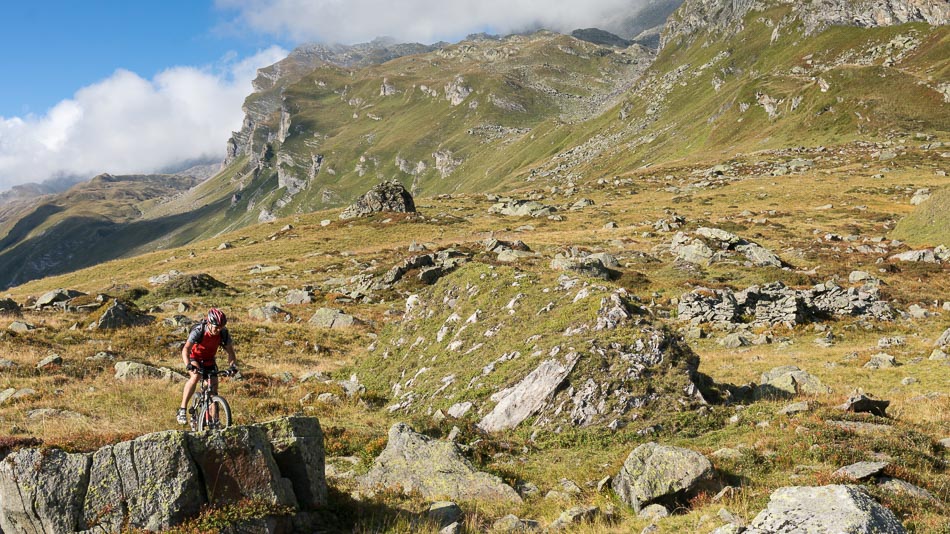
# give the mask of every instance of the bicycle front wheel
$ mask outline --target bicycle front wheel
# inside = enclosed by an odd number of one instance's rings
[[[211,401],[208,405],[203,406],[198,418],[198,431],[209,430],[218,430],[226,428],[231,425],[231,410],[226,400],[222,397],[215,395],[211,397]]]

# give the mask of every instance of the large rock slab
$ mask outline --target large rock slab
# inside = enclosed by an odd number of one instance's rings
[[[9,455],[0,462],[0,532],[15,533],[58,533],[73,532],[79,529],[83,506],[83,500],[89,477],[91,454],[70,454],[58,449],[22,449]]]
[[[491,396],[491,400],[498,402],[493,410],[476,425],[489,433],[515,427],[542,407],[573,369],[579,357],[575,352],[564,362],[552,359],[544,361],[515,386],[498,392]]]
[[[115,300],[100,317],[95,324],[95,329],[116,329],[149,324],[154,321],[154,317],[137,312],[121,301]]]
[[[128,361],[121,361],[114,365],[116,380],[125,381],[149,379],[153,379],[173,381],[185,381],[185,376],[164,367],[158,368],[140,363]]]
[[[401,488],[405,493],[417,492],[427,499],[432,500],[513,502],[521,504],[521,498],[513,488],[502,482],[499,477],[475,470],[471,463],[463,457],[454,442],[435,440],[415,432],[406,423],[397,423],[389,430],[387,447],[375,461],[371,471],[360,479],[360,486],[365,490],[373,491],[378,488]]]
[[[200,471],[209,505],[235,504],[243,499],[261,500],[269,503],[297,507],[297,503],[291,481],[283,477],[273,456],[267,434],[263,428],[252,426],[234,426],[221,431],[188,434],[188,447]]]
[[[340,214],[339,218],[344,220],[368,216],[376,213],[389,212],[416,213],[413,197],[400,182],[393,180],[379,184],[363,195],[352,205],[348,207]]]
[[[314,418],[298,417],[288,417],[256,425],[264,430],[271,445],[274,458],[282,476],[290,480],[299,505],[304,508],[316,508],[327,505],[327,488],[325,476],[325,466],[324,437],[318,420]]]
[[[168,431],[145,435],[133,440],[105,447],[94,453],[88,489],[83,507],[84,529],[98,528],[110,532],[120,532],[123,526],[158,531],[174,526],[199,513],[201,506],[206,502],[205,489],[201,482],[198,469],[188,451],[185,432]]]
[[[678,500],[700,488],[711,479],[714,471],[711,463],[706,457],[696,451],[649,442],[638,447],[629,454],[619,474],[613,478],[612,486],[622,501],[629,505],[638,513],[645,505],[661,501],[665,502]]]
[[[362,324],[360,320],[337,309],[329,308],[320,308],[314,314],[308,322],[312,325],[321,328],[338,329],[347,328]]]
[[[59,288],[43,294],[35,302],[34,306],[37,310],[57,303],[64,302],[76,297],[85,295],[86,294],[76,290]]]
[[[815,487],[783,487],[772,493],[768,507],[754,518],[745,533],[750,534],[774,534],[812,532],[831,532],[845,534],[897,534],[907,532],[892,512],[879,504],[859,486],[831,485]]]

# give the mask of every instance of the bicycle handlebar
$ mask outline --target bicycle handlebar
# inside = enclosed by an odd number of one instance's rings
[[[215,376],[223,376],[228,377],[236,375],[239,371],[235,365],[224,370],[219,370],[211,368],[208,368],[190,364],[189,367],[199,373],[203,379]]]

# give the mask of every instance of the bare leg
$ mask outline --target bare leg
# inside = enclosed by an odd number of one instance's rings
[[[195,372],[191,370],[190,376],[184,387],[183,391],[181,404],[180,408],[187,408],[188,401],[194,392],[197,384],[199,380],[199,375]]]

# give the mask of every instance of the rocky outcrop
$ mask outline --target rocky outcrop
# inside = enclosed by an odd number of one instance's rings
[[[394,180],[379,184],[363,195],[352,205],[348,207],[338,217],[343,220],[369,216],[374,214],[386,212],[413,213],[417,212],[412,196],[400,182]]]
[[[699,288],[682,295],[677,306],[678,318],[696,324],[710,323],[716,325],[726,326],[751,320],[752,324],[765,326],[782,325],[790,327],[800,324],[817,321],[834,316],[847,316],[878,320],[891,320],[894,315],[893,309],[881,297],[879,285],[873,282],[857,287],[844,288],[832,280],[805,290],[794,290],[779,282],[758,286],[753,286],[738,292],[726,289],[715,289]]]
[[[438,499],[507,502],[521,503],[521,498],[513,488],[503,483],[499,477],[478,471],[461,454],[455,442],[434,440],[416,432],[404,423],[397,423],[389,430],[387,447],[376,459],[369,473],[360,479],[360,487],[367,491],[385,488],[399,488],[406,493],[417,492],[427,499],[434,500]]]
[[[126,361],[119,361],[114,366],[115,374],[114,379],[122,381],[152,379],[174,381],[183,381],[186,377],[165,367],[158,368],[136,362]]]
[[[166,529],[196,515],[204,504],[218,505],[237,502],[245,498],[310,510],[327,504],[322,433],[316,418],[291,417],[252,426],[234,427],[211,433],[160,432],[104,447],[93,453],[67,453],[58,449],[21,449],[0,461],[0,529],[7,534],[25,532],[72,532],[92,529],[96,532],[120,532],[130,528],[154,531]]]
[[[406,55],[429,52],[433,47],[415,43],[401,44],[385,39],[378,39],[371,42],[352,45],[305,44],[295,49],[285,58],[272,65],[259,69],[253,84],[254,93],[247,98],[242,108],[245,116],[241,129],[233,133],[227,144],[226,166],[243,155],[249,156],[254,165],[264,155],[267,143],[275,139],[280,128],[280,113],[284,88],[296,83],[319,66],[326,63],[347,67],[365,66],[384,62]]]
[[[310,325],[320,328],[337,329],[347,328],[362,324],[362,321],[352,316],[345,313],[341,310],[330,308],[320,308],[314,314],[309,321]]]
[[[681,231],[675,235],[671,245],[671,251],[678,259],[691,263],[705,265],[730,259],[735,251],[746,258],[746,263],[752,266],[763,267],[783,267],[784,263],[773,253],[760,245],[720,229],[701,227],[695,233],[697,237],[691,237]]]
[[[805,532],[833,532],[851,534],[901,534],[907,531],[892,512],[878,503],[859,486],[830,485],[817,487],[800,487],[796,486],[780,488],[772,493],[768,507],[757,515],[744,532],[748,534],[777,534]]]
[[[564,362],[557,360],[546,360],[513,387],[500,391],[491,396],[491,400],[497,402],[493,410],[477,424],[481,429],[490,432],[514,428],[527,418],[535,413],[544,405],[573,369],[579,356],[575,353],[567,355]]]
[[[788,365],[774,368],[762,374],[760,381],[760,385],[756,387],[755,394],[757,398],[783,398],[801,395],[815,395],[831,393],[832,389],[822,383],[818,378],[795,366]]]
[[[489,208],[488,213],[493,214],[520,217],[524,217],[528,216],[536,218],[550,216],[558,209],[554,207],[545,205],[539,202],[531,200],[521,200],[507,199],[500,201]]]
[[[189,295],[205,295],[210,293],[217,289],[224,289],[228,286],[213,277],[205,273],[201,273],[195,275],[181,274],[176,276],[172,276],[157,289],[155,291],[155,295],[162,298],[171,298]]]
[[[357,369],[369,390],[390,392],[390,413],[431,414],[438,410],[475,421],[483,430],[496,431],[530,425],[547,429],[599,426],[617,430],[647,412],[654,414],[697,407],[705,402],[697,389],[699,357],[661,324],[653,321],[636,305],[634,296],[597,280],[562,273],[554,283],[508,268],[469,262],[431,287],[410,297],[402,321],[388,325]],[[524,346],[511,340],[526,340]]]
[[[613,487],[622,501],[629,505],[638,513],[646,504],[657,503],[675,504],[700,489],[711,480],[714,471],[711,462],[700,453],[687,449],[661,445],[653,442],[649,442],[638,447],[629,454],[621,470],[613,480]]]
[[[749,13],[762,10],[773,4],[786,4],[792,6],[791,20],[799,20],[804,26],[806,33],[810,34],[832,25],[847,25],[865,27],[879,27],[914,22],[925,22],[932,25],[943,25],[950,22],[950,4],[941,1],[925,0],[771,0],[687,0],[669,19],[661,36],[661,49],[684,38],[688,39],[703,31],[707,31],[711,34],[735,34],[743,28],[743,20]]]
[[[156,317],[141,313],[124,303],[115,299],[112,303],[92,326],[92,328],[102,330],[126,328],[135,326],[147,325],[153,323]]]
[[[68,289],[57,289],[45,293],[38,298],[37,299],[34,305],[34,309],[42,309],[47,307],[59,305],[61,306],[71,299],[80,296],[87,295],[84,293],[76,290]]]

